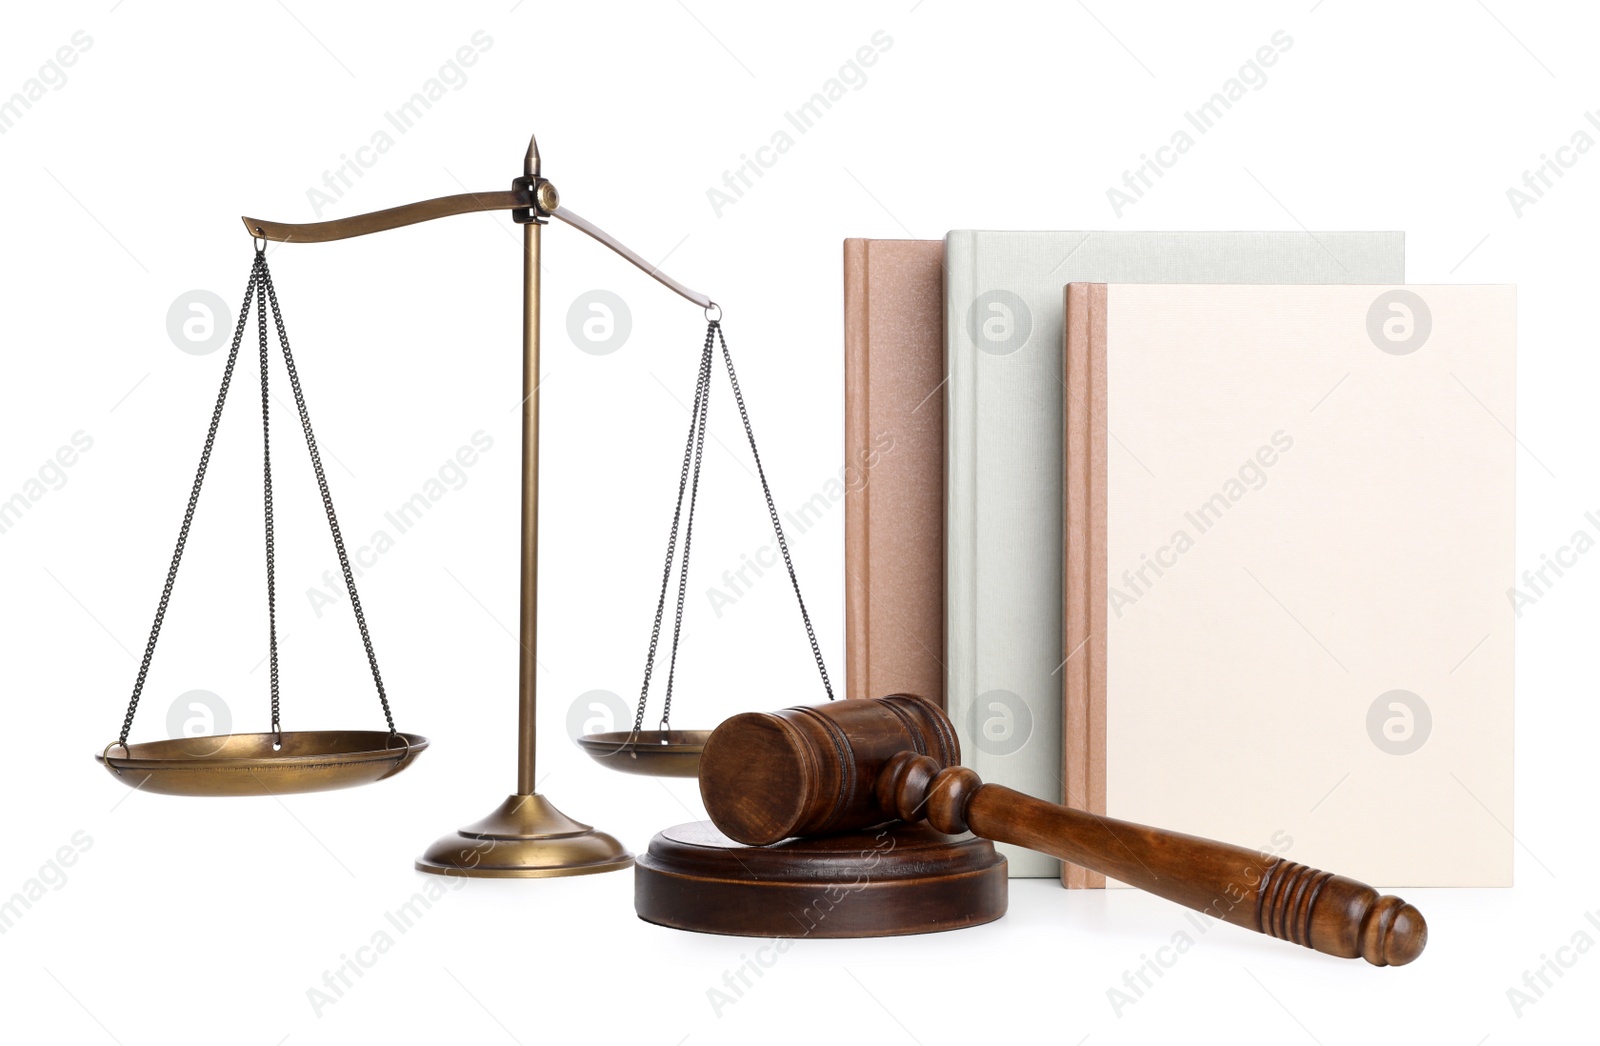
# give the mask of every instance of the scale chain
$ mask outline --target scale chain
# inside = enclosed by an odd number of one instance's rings
[[[780,549],[796,597],[812,651],[829,701],[835,699],[815,632],[805,605],[771,490],[762,465],[752,427],[727,345],[719,321],[712,321],[709,326],[714,329],[720,346],[734,396],[747,437]]]
[[[270,306],[292,391],[302,425],[319,490],[358,627],[390,735],[395,737],[396,729],[376,658],[374,649],[337,517],[297,371],[288,340],[274,286],[263,254],[261,258],[261,279],[267,301]]]
[[[270,698],[271,726],[277,745],[281,746],[280,703],[280,685],[275,606],[275,528],[270,444],[269,355],[265,294],[257,294],[257,309],[263,440],[263,470],[266,574],[269,625]],[[260,268],[265,271],[264,253]]]
[[[264,264],[264,255],[258,252],[250,274],[220,386],[203,446],[198,467],[180,527],[176,545],[157,607],[152,627],[136,678],[118,742],[125,748],[139,703],[172,592],[213,448],[252,301],[258,290],[258,278]]]
[[[280,699],[275,604],[275,539],[270,450],[270,399],[268,377],[269,342],[266,326],[266,306],[270,308],[322,500],[373,678],[391,738],[397,733],[335,510],[263,249],[256,251],[219,389],[173,553],[117,743],[125,749],[170,601],[211,456],[252,304],[256,304],[262,390],[264,518],[269,620],[269,654],[271,665],[271,728],[281,744]]]
[[[688,485],[693,451],[706,409],[713,349],[712,334],[708,328],[699,366],[694,401],[691,410],[691,423],[685,447],[678,491],[663,571],[662,585],[654,618],[642,685],[633,730],[635,734],[641,729],[646,709],[649,688],[676,548],[684,494]],[[674,662],[678,636],[675,630],[674,643]],[[681,609],[678,619],[681,624]]]
[[[708,336],[703,368],[704,391],[699,404],[689,507],[682,553],[668,679],[664,695],[662,726],[670,731],[670,713],[675,675],[676,657],[678,652],[685,601],[693,526],[706,432],[710,392],[710,377],[712,360]]]
[[[668,730],[676,660],[681,633],[693,523],[707,422],[711,372],[715,346],[720,345],[734,397],[753,457],[773,528],[797,601],[812,652],[829,700],[835,699],[816,635],[802,596],[792,558],[759,453],[743,395],[719,321],[709,321],[701,357],[688,437],[686,442],[677,497],[644,674],[633,730],[636,735],[642,727],[665,604],[670,582],[685,491],[689,492],[689,510],[684,536],[667,685],[665,690],[662,723]]]
[[[133,681],[133,697],[128,698],[128,711],[122,721],[122,733],[117,734],[117,743],[128,748],[128,733],[133,727],[133,716],[139,709],[139,696],[144,693],[144,679],[150,672],[150,659],[155,656],[155,640],[162,635],[162,622],[166,620],[166,605],[173,597],[173,585],[178,579],[178,564],[184,557],[184,545],[189,544],[189,526],[194,523],[195,505],[200,504],[200,487],[205,479],[206,465],[211,465],[211,449],[216,443],[216,428],[222,420],[222,406],[227,400],[227,389],[234,379],[234,365],[238,360],[238,346],[245,336],[245,322],[250,316],[250,303],[256,293],[256,276],[261,268],[261,255],[250,268],[250,280],[245,286],[245,304],[238,306],[238,322],[234,326],[234,343],[227,352],[227,366],[222,367],[222,387],[216,393],[216,405],[211,410],[211,424],[205,432],[205,445],[200,450],[200,467],[195,474],[194,486],[189,487],[189,504],[184,511],[184,520],[178,529],[178,546],[173,551],[173,560],[166,570],[166,584],[162,584],[162,596],[155,606],[155,624],[150,626],[150,638],[144,644],[144,656],[139,663],[139,675]]]

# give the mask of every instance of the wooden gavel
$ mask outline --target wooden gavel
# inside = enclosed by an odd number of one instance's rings
[[[702,797],[713,824],[732,840],[749,845],[769,845],[790,837],[824,835],[863,829],[893,819],[926,820],[941,833],[973,835],[1050,854],[1233,924],[1342,958],[1362,957],[1376,966],[1408,964],[1422,952],[1427,938],[1426,921],[1412,905],[1351,879],[1241,847],[1088,813],[981,781],[975,771],[959,765],[959,745],[950,720],[935,706],[914,696],[894,696],[733,716],[715,730],[704,748],[699,774]]]

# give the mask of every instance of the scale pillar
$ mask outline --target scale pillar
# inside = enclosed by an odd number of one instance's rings
[[[533,206],[512,213],[523,228],[522,504],[521,509],[518,750],[517,790],[490,815],[436,841],[415,863],[416,869],[433,874],[515,878],[556,877],[625,869],[633,864],[633,857],[616,839],[568,817],[536,791],[537,693],[536,623],[537,619],[539,450],[540,251],[543,221],[560,205],[554,185],[541,177],[537,143],[530,141],[523,178],[514,181],[514,191],[527,192]]]
[[[524,224],[523,368],[522,381],[522,498],[521,515],[519,665],[519,707],[517,793],[525,795],[534,794],[536,781],[536,681],[537,661],[536,657],[539,459],[539,363],[541,223],[531,221]]]

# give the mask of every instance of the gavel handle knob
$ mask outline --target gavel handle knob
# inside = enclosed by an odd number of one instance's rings
[[[959,766],[944,768],[930,758],[906,751],[893,757],[877,780],[877,798],[885,811],[910,822],[926,818],[935,829],[952,835],[963,832],[1049,854],[1233,924],[1343,958],[1360,957],[1375,965],[1403,965],[1418,957],[1427,942],[1427,924],[1411,904],[1354,880],[1241,847],[1105,817],[1043,801],[1002,786],[983,783],[973,770]]]

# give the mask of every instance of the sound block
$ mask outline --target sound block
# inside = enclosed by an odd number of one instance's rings
[[[642,920],[678,929],[715,934],[775,938],[850,938],[919,934],[975,926],[1001,918],[1007,907],[1007,862],[988,841],[970,835],[946,836],[921,823],[894,822],[855,833],[815,838],[795,838],[758,848],[732,842],[707,821],[679,825],[658,833],[635,865],[635,908]]]

